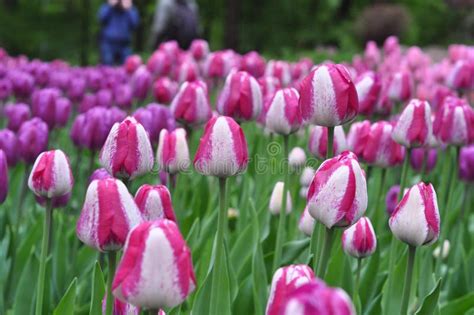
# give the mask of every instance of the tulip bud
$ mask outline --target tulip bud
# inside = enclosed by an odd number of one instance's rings
[[[453,97],[447,97],[444,101],[441,107],[436,114],[433,126],[433,130],[434,134],[442,143],[455,145],[459,146],[469,144],[474,141],[474,111],[466,100]]]
[[[149,309],[172,308],[183,302],[196,286],[196,282],[191,257],[191,253],[176,224],[170,220],[162,219],[151,222],[145,222],[139,225],[130,232],[123,256],[116,272],[112,287],[114,295],[120,299],[134,305]]]
[[[316,157],[323,160],[326,158],[327,150],[328,132],[327,127],[324,127],[315,125],[311,126],[309,143],[308,147],[311,154]],[[334,128],[334,137],[333,154],[336,155],[348,149],[347,148],[346,138],[342,126],[338,126]]]
[[[100,169],[96,169],[90,176],[88,180],[89,185],[93,180],[98,180],[110,178],[113,178],[108,172],[105,168],[98,168]]]
[[[380,79],[376,73],[372,72],[366,72],[360,76],[355,83],[355,87],[357,92],[359,104],[359,113],[367,116],[372,114],[374,110],[376,104],[381,90],[381,84]]]
[[[248,162],[248,157],[247,144],[244,133],[239,125],[230,117],[221,116],[212,118],[207,124],[200,142],[194,161],[194,167],[201,174],[210,176],[225,177],[233,176],[245,170]]]
[[[179,64],[176,70],[175,78],[177,82],[181,83],[186,82],[191,82],[197,80],[199,77],[199,71],[198,66],[192,59],[188,58]]]
[[[286,86],[290,84],[291,80],[291,72],[289,63],[285,61],[277,60],[270,60],[267,64],[265,71],[265,76],[269,76],[277,78],[282,86]]]
[[[365,175],[359,164],[356,156],[352,152],[346,151],[341,154],[331,159],[324,161],[318,169],[309,188],[307,200],[309,213],[317,220],[324,224],[327,228],[338,227],[346,227],[355,223],[366,212],[368,198],[367,193],[367,188]]]
[[[7,159],[5,154],[3,150],[0,149],[0,204],[2,204],[5,200],[7,196],[8,192],[8,182],[9,184],[8,177],[8,170]]]
[[[56,103],[56,107],[55,124],[60,127],[64,127],[67,123],[71,114],[72,106],[71,102],[66,98],[62,97],[57,99]]]
[[[189,50],[195,60],[199,61],[205,58],[209,53],[209,46],[207,41],[202,39],[194,39],[191,43]]]
[[[265,124],[268,129],[273,132],[284,135],[288,135],[296,131],[301,127],[302,119],[298,104],[299,98],[299,94],[297,90],[293,88],[286,88],[276,92],[269,103],[268,107],[266,110],[266,117]]]
[[[433,257],[437,259],[440,256],[440,254],[442,259],[446,259],[449,255],[450,248],[450,244],[449,240],[444,240],[442,246],[438,245],[433,252]]]
[[[73,186],[74,181],[67,156],[60,150],[52,150],[41,153],[36,160],[34,164],[28,180],[28,187],[32,190],[35,195],[50,198],[63,196],[71,191]]]
[[[124,67],[126,72],[130,74],[134,73],[142,64],[142,60],[140,56],[138,55],[131,55],[127,57],[124,63]]]
[[[38,117],[47,123],[50,130],[54,128],[56,124],[56,118],[57,104],[56,106],[57,101],[60,96],[60,90],[53,88],[46,88],[35,92],[32,97],[32,113],[34,117]]]
[[[311,59],[307,58],[302,58],[297,62],[293,64],[291,70],[291,74],[292,78],[295,83],[300,81],[301,80],[310,73],[312,68],[314,65]]]
[[[1,80],[0,78],[0,100],[3,101],[9,98],[12,93],[12,85],[10,81],[6,78],[2,78]]]
[[[262,109],[262,93],[259,85],[255,78],[254,78],[247,73],[242,71],[230,73],[226,79],[225,84],[218,98],[216,107],[218,112],[223,115],[232,117],[237,120],[244,121],[255,119],[258,117]]]
[[[401,71],[403,72],[397,72],[391,76],[388,86],[387,94],[390,99],[395,101],[402,102],[409,100],[413,93],[413,82],[411,76],[409,72]]]
[[[472,145],[467,147],[463,147],[460,152],[459,161],[459,177],[465,181],[470,182],[474,182],[474,145]]]
[[[377,243],[376,236],[370,220],[368,217],[361,217],[356,223],[345,230],[342,235],[342,246],[345,253],[353,257],[358,258],[363,258],[371,255],[375,252]]]
[[[279,215],[282,207],[283,199],[284,183],[280,181],[275,184],[275,185],[270,198],[269,207],[270,213],[274,215]],[[289,191],[287,191],[286,208],[286,213],[290,213],[292,210],[292,203],[291,196]]]
[[[394,166],[400,164],[404,161],[405,153],[404,147],[392,140],[393,125],[391,123],[384,121],[379,121],[371,125],[369,134],[367,138],[363,153],[363,157],[366,162],[373,165],[384,168]]]
[[[258,82],[261,88],[262,93],[264,100],[271,99],[273,96],[281,87],[279,80],[273,77],[267,76],[265,76],[258,79]]]
[[[380,63],[381,57],[379,49],[374,41],[368,41],[365,48],[364,55],[364,59],[370,68],[374,68],[376,66]]]
[[[446,79],[446,84],[451,88],[457,90],[471,89],[474,84],[474,63],[470,63],[466,60],[458,60],[451,69]]]
[[[95,180],[90,183],[86,193],[84,204],[76,228],[76,233],[78,237],[83,243],[100,251],[114,251],[122,248],[131,229],[143,221],[142,216],[135,202],[124,184],[119,180],[112,178],[107,179]]]
[[[400,47],[399,42],[397,37],[392,35],[392,36],[387,37],[384,42],[383,47],[384,53],[388,55],[395,54],[399,54],[400,52]]]
[[[208,78],[214,78],[214,79],[226,77],[230,70],[231,66],[230,62],[226,58],[226,53],[222,51],[218,51],[209,54],[205,61],[204,66],[204,75]]]
[[[240,69],[247,72],[256,78],[259,78],[264,75],[265,69],[265,60],[259,53],[255,51],[252,51],[242,56],[241,64],[240,65]]]
[[[299,230],[309,237],[312,235],[314,228],[315,220],[310,214],[307,207],[306,206],[299,220],[298,226]]]
[[[365,121],[356,122],[352,123],[347,136],[347,145],[348,149],[354,153],[360,158],[362,158],[366,143],[369,136],[371,124],[369,120],[363,120]]]
[[[134,97],[137,99],[141,101],[145,100],[147,96],[152,83],[151,81],[152,79],[150,74],[145,66],[141,66],[135,71],[131,80],[131,83]]]
[[[137,192],[135,196],[135,201],[139,209],[142,214],[144,219],[148,221],[153,221],[159,219],[167,219],[176,222],[176,218],[174,212],[170,193],[166,186],[162,185],[158,185],[154,186],[145,184],[140,187]]]
[[[2,129],[4,130],[0,130],[0,149],[3,150],[6,155],[9,167],[15,166],[18,161],[19,157],[18,146],[18,141],[17,137],[13,131],[6,129]]]
[[[298,147],[295,147],[290,151],[288,159],[289,166],[293,168],[299,168],[305,165],[306,160],[306,156],[305,152],[302,148]]]
[[[15,132],[19,130],[22,124],[29,119],[31,114],[30,109],[28,105],[23,103],[19,103],[15,104],[9,104],[5,106],[4,113],[7,119],[8,119],[8,123],[7,128]]]
[[[115,103],[118,107],[123,109],[127,109],[131,108],[133,100],[133,92],[130,86],[126,84],[122,84],[117,86],[116,86],[114,90],[113,91],[113,97],[115,101]]]
[[[46,151],[48,144],[48,139],[49,133],[47,124],[39,118],[34,118],[27,121],[22,124],[18,132],[18,148],[20,157],[27,163],[30,164],[34,162],[41,152]]]
[[[280,310],[287,297],[292,291],[310,281],[314,278],[314,274],[312,270],[309,266],[301,264],[302,265],[291,265],[279,268],[273,275],[271,287],[266,309],[266,315],[281,315]]]
[[[207,87],[203,81],[196,81],[194,82],[185,82],[180,88],[177,94],[171,104],[171,110],[176,120],[191,125],[198,125],[207,122],[211,117],[211,108],[209,103]]]
[[[103,167],[109,171],[114,177],[122,177],[132,179],[140,175],[147,173],[152,169],[154,161],[152,147],[150,141],[146,132],[142,125],[137,122],[133,117],[128,117],[120,123],[115,123],[111,130],[101,151],[99,159]]]
[[[333,288],[327,287],[320,279],[313,279],[312,281],[303,285],[289,293],[278,314],[283,315],[331,315],[335,314],[342,315],[356,315],[355,308],[350,298],[345,291],[339,288]]]
[[[305,167],[301,175],[300,179],[300,183],[301,185],[306,187],[310,186],[312,180],[315,174],[315,170],[311,167]]]
[[[179,128],[169,133],[166,129],[161,130],[157,153],[157,161],[159,169],[172,174],[185,171],[189,168],[190,163],[188,146],[186,138],[186,132],[183,128]]]
[[[436,166],[437,158],[437,149],[416,148],[411,150],[410,163],[413,169],[419,172],[423,170],[423,164],[425,172],[429,172]]]
[[[430,106],[427,101],[422,101],[414,98],[405,108],[398,119],[392,134],[392,138],[398,143],[406,147],[416,147],[428,145],[429,141],[432,136],[432,128],[431,111]]]
[[[300,98],[299,105],[304,120],[309,121],[317,125],[331,127],[344,124],[354,119],[358,112],[358,98],[356,89],[350,77],[348,70],[342,65],[327,64],[318,66],[301,82],[300,89]]]
[[[156,80],[154,84],[153,85],[153,93],[155,100],[159,103],[167,104],[171,103],[171,102],[175,96],[178,90],[178,84],[175,82],[166,77],[159,78],[161,79]]]
[[[389,225],[392,232],[398,239],[412,246],[428,245],[433,243],[438,239],[440,230],[440,220],[436,193],[432,185],[421,182],[411,187],[402,199],[392,214],[389,221]]]
[[[70,80],[69,85],[67,91],[67,95],[71,100],[75,102],[79,102],[83,97],[85,93],[86,89],[86,81],[84,78],[80,77],[75,77]]]
[[[151,56],[148,60],[147,64],[147,68],[150,72],[156,76],[165,76],[169,74],[171,70],[172,65],[172,61],[171,58],[169,58],[165,52],[158,50],[151,55]]]

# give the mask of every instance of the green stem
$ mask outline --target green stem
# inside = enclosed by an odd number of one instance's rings
[[[220,195],[219,200],[219,205],[218,222],[216,239],[215,246],[214,265],[212,273],[212,284],[210,304],[210,314],[220,314],[223,310],[218,310],[218,292],[222,289],[218,287],[219,279],[228,276],[223,274],[224,244],[225,233],[226,211],[226,178],[219,178],[219,191]]]
[[[405,315],[403,314],[407,314],[408,307],[409,303],[410,294],[412,283],[412,278],[416,251],[416,247],[410,245],[409,244],[407,269],[406,270],[404,286],[403,295],[400,314]]]
[[[317,274],[319,278],[324,279],[326,273],[327,267],[331,253],[332,246],[335,232],[334,229],[325,227],[325,235],[324,242],[319,262]]]
[[[328,137],[327,148],[326,159],[328,159],[332,157],[333,155],[333,151],[334,133],[334,127],[327,127],[328,131]]]
[[[317,221],[315,221],[314,224],[313,232],[312,233],[310,243],[310,250],[312,254],[313,252],[313,269],[315,273],[317,271],[318,259],[318,254],[317,256],[318,248],[318,235],[320,224],[319,225]]]
[[[353,301],[355,304],[357,308],[357,314],[362,314],[361,309],[359,294],[360,277],[362,266],[362,258],[358,258],[357,260],[357,264],[353,291]]]
[[[47,254],[48,250],[47,249],[49,241],[52,218],[52,203],[49,198],[46,203],[45,215],[45,219],[43,227],[43,232],[41,253],[40,260],[38,280],[37,293],[35,313],[37,315],[41,315],[43,310],[43,302],[45,281],[46,265]]]
[[[397,200],[399,201],[403,198],[404,194],[404,191],[406,187],[407,176],[408,170],[408,166],[411,153],[411,149],[409,148],[407,148],[406,154],[403,166],[402,171],[400,182],[400,189]]]
[[[116,253],[115,251],[111,251],[107,253],[108,259],[108,266],[109,270],[107,280],[107,289],[106,310],[106,315],[112,315],[113,313],[113,303],[112,284],[115,273],[116,263]]]
[[[283,244],[285,240],[286,226],[286,214],[287,198],[289,182],[289,167],[288,163],[289,147],[289,136],[285,135],[283,139],[284,141],[284,149],[283,151],[284,157],[282,161],[283,163],[284,183],[282,201],[280,207],[279,222],[278,226],[274,257],[273,264],[273,272],[278,268],[281,258]]]

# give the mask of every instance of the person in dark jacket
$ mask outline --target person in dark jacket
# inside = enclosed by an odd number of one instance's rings
[[[111,65],[122,64],[131,53],[131,37],[133,32],[138,25],[139,21],[139,15],[137,10],[133,5],[132,0],[108,0],[107,3],[102,4],[98,12],[98,19],[101,25],[100,42],[100,48],[101,62],[104,64]]]

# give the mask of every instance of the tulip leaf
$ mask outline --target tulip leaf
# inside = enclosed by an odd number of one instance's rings
[[[26,263],[21,273],[15,295],[14,303],[13,308],[13,314],[16,315],[32,314],[35,306],[34,299],[33,298],[36,294],[36,286],[38,274],[38,268],[39,264],[34,254],[34,248],[32,248],[29,258]]]
[[[284,262],[280,265],[287,265],[293,263],[295,263],[295,260],[306,250],[307,250],[310,242],[310,238],[302,238],[304,239],[295,240],[288,242],[283,245],[283,255],[282,262]]]
[[[266,269],[262,250],[261,243],[259,242],[253,256],[252,271],[254,300],[255,310],[254,314],[264,314],[265,306],[267,299],[267,284],[268,282],[266,273]]]
[[[416,312],[415,314],[418,315],[429,315],[434,314],[436,310],[438,307],[438,301],[440,293],[441,285],[441,280],[439,279],[436,284],[436,285],[430,293],[424,298],[423,302],[420,307]]]
[[[376,250],[369,258],[365,258],[364,260],[368,260],[366,269],[361,272],[360,286],[359,289],[359,295],[361,299],[362,305],[363,305],[369,302],[375,294],[376,286],[374,282],[375,275],[379,274],[378,273],[380,261],[380,250]]]
[[[402,299],[404,281],[400,280],[403,279],[406,271],[407,263],[406,254],[405,250],[398,263],[395,267],[393,272],[387,279],[383,287],[382,292],[383,292],[382,299],[383,300],[387,299],[387,303],[382,305],[382,314],[393,315],[399,315]],[[390,276],[393,281],[393,290],[394,291],[390,292],[389,284]]]
[[[464,314],[469,310],[474,307],[474,292],[472,292],[462,297],[455,300],[449,301],[449,302],[442,305],[440,310],[440,314]]]
[[[53,315],[74,315],[74,311],[76,298],[77,294],[77,278],[74,278],[71,283],[69,287],[64,295],[61,299],[58,305],[55,310],[54,309]]]
[[[101,269],[100,265],[98,261],[96,261],[93,272],[92,282],[92,286],[91,299],[89,313],[91,315],[96,314],[100,314],[102,311],[102,301],[105,296],[105,283],[103,273]]]

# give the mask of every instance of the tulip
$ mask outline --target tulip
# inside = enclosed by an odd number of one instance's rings
[[[403,147],[392,139],[393,124],[385,121],[379,121],[371,125],[368,137],[367,136],[365,147],[362,155],[365,161],[370,164],[380,167],[385,168],[401,164],[404,160],[404,156],[405,152]]]
[[[288,158],[288,163],[290,167],[297,169],[305,165],[306,160],[306,156],[305,152],[302,148],[298,147],[296,147],[291,150],[289,155]]]
[[[66,95],[74,102],[79,102],[83,97],[85,93],[86,89],[86,84],[87,84],[85,79],[81,77],[73,77],[69,82],[69,84]]]
[[[101,168],[97,169],[89,176],[88,183],[89,185],[92,181],[96,180],[99,180],[104,179],[113,178],[108,172],[105,168]]]
[[[397,37],[392,35],[392,36],[387,37],[384,42],[383,47],[384,53],[388,55],[392,54],[396,54],[400,53],[400,49],[399,42]]]
[[[276,92],[280,89],[281,89],[281,85],[278,79],[275,78],[270,76],[265,76],[258,79],[258,82],[261,88],[262,93],[264,100],[271,99]]]
[[[255,78],[254,78],[247,73],[242,71],[230,73],[227,77],[224,86],[218,98],[216,108],[221,115],[230,116],[239,121],[246,121],[255,119],[259,116],[262,109],[262,93],[259,85]]]
[[[445,240],[442,245],[437,246],[433,252],[433,257],[437,259],[441,258],[442,259],[446,259],[449,255],[450,247],[450,242],[447,240]]]
[[[380,79],[376,73],[372,72],[366,72],[357,79],[355,83],[355,87],[357,92],[359,105],[359,113],[368,116],[372,114],[374,110],[380,94],[381,88],[381,84]]]
[[[160,138],[157,151],[157,161],[159,170],[163,170],[171,174],[175,174],[179,172],[183,172],[187,170],[190,164],[188,144],[186,138],[186,132],[183,128],[179,128],[169,133],[165,128],[160,133]]]
[[[275,60],[270,60],[267,64],[265,71],[265,76],[269,76],[277,78],[282,86],[288,86],[291,80],[291,72],[289,63],[285,61]]]
[[[12,84],[12,89],[13,93],[17,98],[24,99],[30,96],[34,89],[34,78],[29,74],[25,72],[19,71],[15,71],[11,73],[10,79]]]
[[[134,73],[142,64],[142,60],[140,56],[138,55],[131,55],[127,57],[124,63],[124,67],[126,72],[130,74]]]
[[[313,271],[306,265],[291,265],[279,268],[274,274],[272,280],[270,292],[266,308],[266,315],[279,315],[282,306],[285,302],[289,294],[297,288],[311,281],[314,277]]]
[[[169,74],[171,70],[172,64],[172,60],[168,57],[166,53],[160,50],[156,50],[151,56],[148,60],[147,64],[147,68],[150,72],[156,76],[165,76]]]
[[[79,105],[79,112],[82,113],[86,112],[96,106],[97,101],[96,100],[96,96],[92,94],[86,94],[82,99]]]
[[[114,97],[112,90],[111,90],[107,88],[103,88],[98,91],[95,96],[95,100],[96,106],[104,107],[106,108],[110,108],[113,104],[114,100],[113,99],[113,95]]]
[[[1,80],[0,78],[0,101],[3,101],[9,98],[12,93],[12,86],[11,81],[6,78],[2,78]]]
[[[257,79],[263,76],[265,71],[265,60],[259,53],[255,51],[252,51],[242,56],[240,67],[241,70],[247,72]]]
[[[23,103],[19,103],[15,104],[9,104],[5,106],[4,113],[8,120],[7,128],[15,132],[19,130],[22,124],[29,119],[31,114],[30,109],[28,105]]]
[[[342,247],[345,253],[353,257],[358,258],[363,258],[372,255],[375,251],[377,243],[375,233],[370,220],[368,217],[362,217],[353,225],[348,228],[343,232],[342,239]]]
[[[56,104],[56,108],[55,123],[58,127],[62,127],[66,126],[70,116],[72,108],[72,105],[68,98],[60,97],[62,98],[57,99]]]
[[[275,185],[271,195],[269,205],[269,209],[271,214],[276,215],[280,214],[281,208],[282,208],[283,200],[284,183],[280,181],[275,184]],[[290,193],[286,190],[287,192],[286,205],[285,210],[287,214],[291,212],[292,210],[292,202]]]
[[[354,153],[360,158],[362,158],[366,143],[369,136],[371,124],[369,120],[363,120],[365,121],[356,122],[352,123],[347,136],[347,145],[348,149]]]
[[[0,204],[3,204],[7,196],[8,192],[8,182],[9,184],[8,177],[8,170],[7,159],[5,154],[3,150],[0,149]]]
[[[302,58],[292,66],[291,70],[293,82],[299,82],[299,81],[310,73],[312,68],[314,65],[311,59],[307,58]]]
[[[398,119],[392,134],[392,138],[398,143],[409,148],[428,145],[429,141],[432,136],[432,128],[431,111],[429,103],[426,101],[422,101],[414,98],[405,108]]]
[[[463,180],[467,182],[474,182],[474,145],[470,145],[472,146],[465,147],[461,149],[459,157],[459,177]]]
[[[198,125],[207,122],[211,117],[211,108],[209,103],[207,87],[203,81],[196,81],[194,82],[185,82],[180,88],[177,94],[171,104],[171,110],[176,120],[177,120],[189,125]]]
[[[398,198],[400,190],[400,186],[398,185],[393,185],[388,191],[386,197],[386,211],[389,216],[391,216],[398,204]]]
[[[191,59],[186,59],[177,66],[175,77],[176,81],[180,83],[187,82],[191,82],[197,80],[199,77],[199,72],[198,65]]]
[[[297,90],[293,88],[286,88],[276,92],[269,103],[268,107],[266,110],[266,117],[265,124],[268,129],[273,132],[284,135],[288,135],[298,130],[302,124],[302,119],[298,104],[299,98],[299,94]]]
[[[154,221],[142,223],[131,231],[113,283],[113,292],[116,297],[131,304],[147,309],[157,310],[161,308],[171,308],[181,304],[196,287],[196,282],[191,257],[191,253],[176,224],[169,220],[162,219]]]
[[[327,64],[318,66],[301,82],[300,89],[300,99],[299,104],[303,119],[311,122],[317,125],[331,127],[344,124],[354,119],[358,112],[358,98],[356,89],[350,77],[348,70],[342,65]]]
[[[122,109],[129,109],[132,107],[133,97],[133,92],[130,86],[126,84],[122,84],[115,87],[113,91],[113,97],[117,106]]]
[[[328,127],[316,126],[311,126],[309,142],[308,148],[311,154],[316,157],[320,159],[324,159],[327,155],[328,137]],[[339,154],[347,149],[346,139],[343,128],[340,126],[334,127],[334,143],[333,150],[332,154],[336,155]]]
[[[166,77],[159,78],[161,79],[156,80],[154,84],[153,85],[153,95],[156,101],[160,103],[167,104],[168,104],[172,101],[176,94],[178,90],[178,84],[175,82]]]
[[[299,230],[309,237],[312,235],[314,229],[315,221],[313,217],[310,214],[307,207],[306,206],[299,220],[298,226]]]
[[[335,314],[342,315],[354,315],[357,314],[350,298],[344,290],[337,288],[332,288],[328,287],[320,280],[316,278],[289,293],[278,314],[283,315],[331,315]]]
[[[470,63],[466,60],[458,60],[451,69],[446,79],[446,84],[451,88],[457,90],[467,90],[471,89],[474,85],[474,76],[473,72],[474,68],[474,63]]]
[[[367,207],[368,196],[365,175],[361,168],[355,155],[348,151],[346,151],[341,154],[331,159],[324,161],[318,169],[309,188],[307,199],[308,203],[308,210],[312,216],[326,226],[326,231],[325,242],[318,267],[318,274],[324,277],[326,270],[328,261],[332,245],[333,227],[346,227],[352,225],[364,214]],[[316,265],[316,258],[314,258],[314,265]]]
[[[380,63],[381,57],[379,49],[374,41],[368,41],[365,48],[364,55],[364,59],[367,64],[370,68],[374,68]]]
[[[145,100],[147,96],[152,83],[151,81],[152,79],[150,74],[145,66],[140,66],[134,73],[131,80],[131,83],[134,97],[140,101],[144,101]]]
[[[300,178],[300,183],[302,186],[309,187],[313,178],[315,174],[315,170],[311,167],[305,167],[303,170],[303,171]],[[306,196],[305,197],[306,199]]]
[[[458,146],[469,144],[474,142],[474,111],[466,100],[453,97],[446,97],[441,107],[436,114],[433,124],[433,130],[434,134],[442,143],[455,145]]]
[[[120,123],[115,123],[112,128],[100,153],[100,161],[103,167],[109,171],[114,177],[121,177],[131,180],[140,175],[147,173],[152,169],[154,161],[152,147],[150,141],[146,132],[142,125],[136,121],[133,117],[128,117]]]
[[[199,61],[205,58],[209,53],[209,46],[207,41],[202,39],[194,39],[191,43],[189,50],[195,60]]]
[[[172,116],[171,111],[167,107],[153,103],[151,103],[146,107],[142,107],[135,111],[133,116],[145,129],[148,133],[151,143],[154,145],[158,143],[159,139],[160,132],[164,129],[173,130],[175,126],[174,120]]]
[[[135,201],[139,209],[142,214],[144,219],[148,221],[153,221],[159,219],[167,219],[175,222],[177,221],[174,212],[172,204],[171,196],[169,190],[163,185],[158,185],[154,186],[145,184],[139,188],[135,196]]]
[[[403,72],[397,72],[392,75],[388,84],[388,88],[387,93],[389,98],[394,101],[399,102],[403,102],[409,100],[413,93],[413,82],[410,73],[402,71]]]
[[[229,60],[226,59],[226,55],[224,51],[214,52],[209,54],[204,63],[203,71],[205,76],[208,78],[215,79],[223,78],[227,76],[230,70],[231,66]]]
[[[437,150],[435,149],[416,148],[411,150],[410,163],[413,169],[424,174],[425,172],[429,173],[436,166],[437,158]]]
[[[18,161],[19,157],[18,146],[18,141],[17,137],[13,131],[6,129],[2,129],[4,130],[0,130],[0,149],[3,150],[6,155],[9,167],[15,166]]]
[[[34,117],[38,117],[47,123],[50,130],[54,128],[56,124],[56,115],[57,107],[56,103],[60,96],[60,90],[53,88],[46,88],[35,92],[32,97],[32,113]]]

